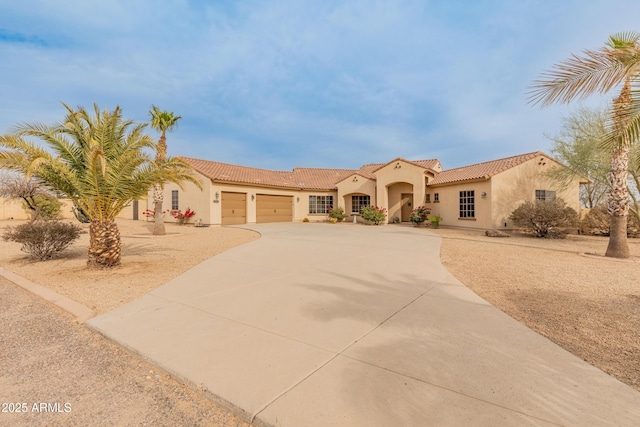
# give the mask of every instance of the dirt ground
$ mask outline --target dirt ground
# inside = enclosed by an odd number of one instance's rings
[[[208,399],[98,334],[79,324],[68,314],[0,277],[0,364],[2,371],[0,378],[0,426],[204,426],[249,427],[247,423],[215,405]]]
[[[569,351],[638,390],[640,381],[640,239],[630,239],[632,261],[620,261],[589,254],[604,254],[608,238],[570,235],[567,240],[544,240],[516,234],[509,238],[488,238],[480,231],[442,228],[434,231],[443,237],[441,256],[444,265],[461,281],[486,300]],[[0,281],[0,365],[4,369],[0,381],[0,397],[3,403],[28,403],[28,414],[0,414],[0,425],[117,425],[127,419],[126,425],[185,425],[246,426],[243,422],[157,369],[74,321],[70,316],[6,281]],[[20,250],[20,245],[0,240],[0,266],[88,306],[98,315],[136,298],[175,277],[205,259],[259,237],[256,233],[236,228],[178,226],[167,223],[168,236],[152,237],[150,222],[119,221],[123,245],[123,266],[112,270],[88,270],[85,265],[88,237],[86,233],[60,258],[44,262],[32,262]],[[59,403],[60,413],[33,413],[33,403]],[[0,234],[4,227],[17,224],[13,222],[0,222]],[[64,403],[71,404],[71,412],[65,413]]]
[[[236,427],[249,425],[197,392],[183,385],[165,373],[80,324],[71,316],[0,277],[0,404],[0,426],[188,426],[213,426]],[[32,281],[49,288],[89,307],[98,315],[137,298],[211,256],[260,237],[257,233],[241,229],[213,227],[199,228],[167,224],[167,237],[152,237],[150,223],[119,220],[123,246],[123,265],[113,270],[88,270],[86,266],[88,237],[86,233],[59,258],[44,262],[31,262],[20,249],[20,245],[0,240],[0,266]],[[0,225],[0,234],[5,227],[19,224],[14,221],[2,221]]]
[[[453,229],[433,230],[443,237],[441,259],[446,268],[457,278],[485,300],[575,355],[640,391],[640,239],[629,239],[632,258],[629,262],[604,258],[608,237],[570,235],[564,240],[540,239],[516,233],[508,238],[488,238],[480,231]],[[597,255],[585,257],[584,253]]]

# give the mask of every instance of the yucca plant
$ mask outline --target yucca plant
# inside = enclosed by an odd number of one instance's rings
[[[115,218],[131,202],[144,196],[155,182],[173,182],[179,185],[186,180],[200,184],[191,174],[191,167],[180,159],[167,158],[159,169],[148,154],[156,149],[153,139],[144,133],[146,125],[123,119],[120,106],[111,111],[102,111],[94,103],[94,115],[81,107],[74,109],[62,103],[67,112],[63,121],[52,126],[37,124],[22,124],[12,134],[0,136],[0,167],[22,172],[28,177],[35,177],[53,189],[65,195],[90,218],[90,239],[87,262],[89,266],[111,267],[121,264],[121,240]],[[39,139],[47,149],[32,142],[30,138]]]

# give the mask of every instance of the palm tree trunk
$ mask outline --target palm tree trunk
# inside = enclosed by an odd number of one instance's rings
[[[153,193],[154,205],[155,212],[154,215],[154,224],[153,235],[166,235],[163,212],[163,200],[164,196],[163,191],[163,186],[160,184],[155,184]]]
[[[627,184],[629,165],[630,142],[625,133],[629,120],[629,111],[632,101],[630,78],[627,78],[620,95],[614,102],[614,125],[616,133],[622,136],[622,141],[615,143],[612,149],[611,168],[609,175],[610,185],[610,190],[608,198],[608,212],[610,216],[610,237],[605,256],[619,258],[630,258],[630,253],[627,238],[627,226],[629,207],[629,193]]]
[[[153,191],[155,215],[154,216],[154,224],[153,235],[166,235],[163,212],[163,200],[164,196],[163,191],[163,185],[157,182],[154,186],[154,193]],[[167,148],[165,131],[163,131],[157,145],[156,156],[156,163],[159,165],[164,163],[166,159],[166,154]]]
[[[87,266],[92,267],[108,268],[119,265],[121,260],[121,243],[120,234],[116,223],[112,220],[98,221],[100,220],[91,220],[89,228],[90,232],[90,239]]]

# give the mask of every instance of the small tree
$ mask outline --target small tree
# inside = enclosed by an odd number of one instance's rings
[[[567,206],[563,199],[558,198],[550,200],[530,202],[526,202],[511,213],[510,219],[518,226],[523,228],[537,237],[554,238],[564,238],[570,229],[578,226],[578,215],[575,210]]]
[[[63,205],[57,198],[50,195],[45,194],[43,195],[39,195],[34,197],[34,201],[36,208],[37,215],[37,219],[48,220],[58,219],[60,217],[61,209]],[[30,206],[25,202],[23,202],[23,207],[25,210],[33,212]]]
[[[30,215],[32,221],[40,219],[49,219],[57,217],[60,211],[61,204],[39,180],[26,178],[24,175],[3,173],[0,177],[0,197],[17,200],[22,200],[22,206]]]

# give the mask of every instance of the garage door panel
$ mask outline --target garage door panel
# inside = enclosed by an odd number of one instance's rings
[[[246,194],[244,193],[222,192],[221,206],[222,214],[222,225],[246,224]]]
[[[286,196],[264,195],[258,194],[256,202],[256,222],[260,223],[275,222],[292,222],[293,218],[293,209],[292,204],[293,200],[293,196]]]

